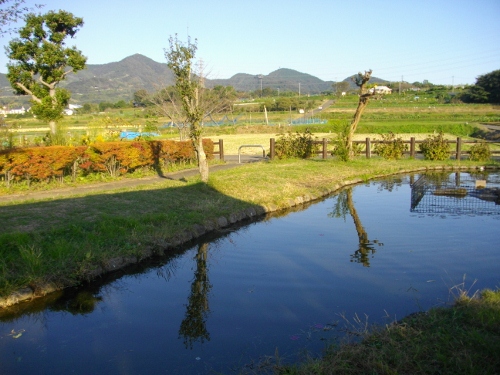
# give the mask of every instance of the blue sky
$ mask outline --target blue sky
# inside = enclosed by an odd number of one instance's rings
[[[373,76],[392,81],[404,80],[410,82],[427,80],[436,84],[473,84],[478,76],[500,68],[500,0],[372,0],[368,1],[354,0],[263,1],[189,0],[145,0],[141,1],[123,0],[26,0],[27,4],[45,4],[42,12],[63,9],[83,18],[85,25],[68,44],[77,46],[88,58],[88,64],[102,64],[121,60],[138,52],[158,62],[166,62],[163,49],[168,46],[168,37],[177,33],[181,40],[186,40],[188,34],[199,41],[197,57],[202,60],[209,78],[229,78],[237,73],[260,74],[266,75],[279,68],[287,68],[310,74],[324,80],[341,80],[358,72],[373,69]],[[7,58],[3,52],[0,56],[0,72],[6,73]],[[0,42],[5,46],[12,37],[6,36]]]

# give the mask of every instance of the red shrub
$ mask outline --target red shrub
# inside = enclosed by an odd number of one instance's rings
[[[87,173],[106,172],[114,176],[123,173],[131,172],[138,168],[151,167],[171,163],[194,160],[196,156],[191,141],[180,142],[168,140],[162,141],[139,141],[101,142],[86,146],[75,147],[71,146],[59,146],[24,148],[19,148],[0,151],[0,172],[5,173],[9,172],[11,177],[17,179],[42,180],[57,176],[61,176],[70,171],[76,172],[76,165]],[[213,158],[213,152],[214,146],[212,141],[207,139],[203,141],[205,151],[209,159]]]

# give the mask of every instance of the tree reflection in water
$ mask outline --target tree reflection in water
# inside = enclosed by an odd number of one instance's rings
[[[379,242],[378,240],[370,241],[367,233],[363,225],[355,208],[352,196],[352,188],[348,188],[341,191],[336,197],[336,202],[332,212],[329,215],[329,217],[341,218],[346,219],[346,216],[349,212],[353,219],[358,236],[359,246],[357,250],[351,255],[351,262],[361,263],[365,267],[369,267],[370,265],[369,257],[375,253],[375,244],[379,246],[383,246],[383,243]]]
[[[196,262],[196,269],[191,287],[191,292],[188,301],[185,317],[181,324],[178,335],[183,337],[185,346],[192,349],[193,343],[199,340],[202,344],[205,340],[210,341],[210,335],[206,327],[206,321],[210,311],[209,308],[208,298],[209,292],[212,286],[209,282],[208,275],[207,261],[208,251],[208,243],[200,244],[195,258]]]

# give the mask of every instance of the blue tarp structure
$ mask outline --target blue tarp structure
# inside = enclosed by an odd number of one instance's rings
[[[142,136],[143,137],[151,137],[160,135],[158,133],[142,132],[122,131],[120,134],[120,139],[134,140],[135,139]]]
[[[292,120],[291,125],[313,124],[324,124],[328,122],[327,120],[323,120],[316,118],[297,118],[299,119]]]

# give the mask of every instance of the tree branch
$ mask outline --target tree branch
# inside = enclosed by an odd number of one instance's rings
[[[63,73],[62,78],[63,80],[69,73],[73,72],[73,68],[71,68],[71,69]]]
[[[34,95],[32,91],[27,88],[26,86],[19,82],[16,82],[16,85],[29,95],[33,98],[32,99],[38,103],[41,103],[41,99],[40,99]]]
[[[59,82],[55,81],[54,83],[50,84],[46,83],[42,78],[43,77],[39,76],[38,79],[39,82],[43,85],[47,87],[51,90],[52,90],[56,87],[54,86]]]

